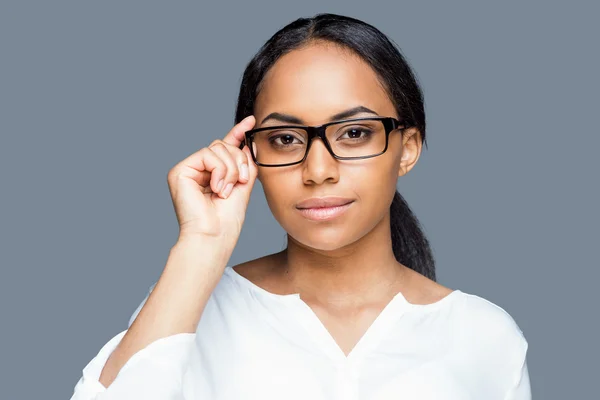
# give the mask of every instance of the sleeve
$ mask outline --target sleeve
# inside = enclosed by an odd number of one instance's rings
[[[134,399],[157,400],[179,400],[183,399],[181,392],[181,379],[184,374],[195,339],[195,333],[182,333],[158,339],[133,355],[121,369],[112,384],[106,389],[99,381],[101,372],[107,360],[125,335],[128,330],[124,330],[109,340],[83,370],[82,375],[76,385],[71,400],[127,400]],[[148,294],[134,312],[129,321],[128,327],[130,327],[148,298],[155,285],[150,286]]]
[[[531,392],[527,361],[527,357],[529,345],[524,333],[513,317],[504,309],[498,305],[484,298],[474,295],[467,295],[468,309],[462,314],[466,319],[459,325],[462,333],[460,337],[464,340],[475,360],[475,375],[481,378],[483,392],[479,394],[478,398],[496,397],[505,400],[531,400]],[[470,328],[465,330],[464,326]]]
[[[532,396],[527,362],[526,358],[523,358],[523,361],[519,369],[516,374],[516,382],[509,389],[504,399],[505,400],[531,400]],[[528,344],[525,340],[525,354],[527,351]]]

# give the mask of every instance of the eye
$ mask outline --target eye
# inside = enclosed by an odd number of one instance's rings
[[[361,128],[348,128],[343,135],[341,135],[339,139],[343,138],[347,135],[348,139],[364,139],[372,133],[370,130]]]
[[[288,134],[278,134],[270,137],[269,140],[270,143],[278,145],[283,146],[294,144],[301,144],[303,143],[297,139],[294,135]],[[294,143],[294,140],[296,140],[296,143]]]

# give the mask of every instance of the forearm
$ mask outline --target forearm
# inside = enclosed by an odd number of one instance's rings
[[[181,333],[194,333],[203,311],[222,274],[231,254],[230,250],[222,249],[212,240],[185,240],[177,243],[172,247],[165,267],[157,283],[143,307],[118,346],[107,360],[99,379],[100,383],[106,387],[112,383],[121,369],[133,355],[151,343],[161,338]]]

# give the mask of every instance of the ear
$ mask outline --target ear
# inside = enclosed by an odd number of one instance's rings
[[[399,167],[398,176],[402,176],[406,174],[411,170],[418,160],[422,149],[421,132],[415,127],[412,127],[405,129],[402,135],[401,159]]]
[[[257,172],[257,178],[256,178],[261,184],[262,186],[262,173],[264,170],[264,168],[260,167],[257,166],[258,171]]]
[[[252,162],[257,170],[257,175],[256,179],[261,183],[262,186],[261,171],[264,169],[254,164],[254,163],[251,157],[251,155],[249,155],[249,162]],[[253,146],[255,153],[256,151],[256,143],[254,142],[252,142],[252,146]]]

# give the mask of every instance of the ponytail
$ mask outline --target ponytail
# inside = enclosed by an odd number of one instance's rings
[[[390,215],[391,235],[393,251],[397,261],[430,279],[436,282],[435,263],[429,243],[421,228],[420,223],[409,207],[405,200],[398,191],[396,191],[390,209]]]

